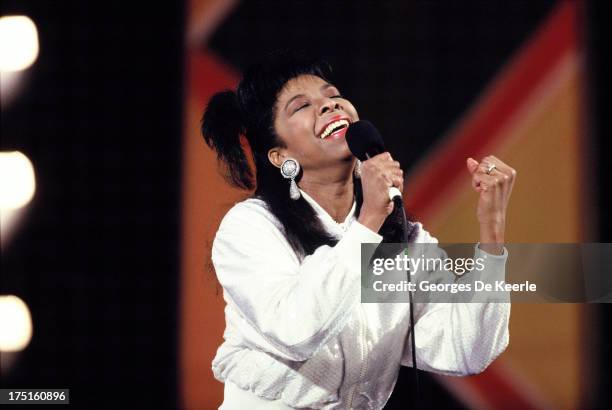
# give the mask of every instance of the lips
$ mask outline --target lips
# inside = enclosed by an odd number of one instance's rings
[[[320,139],[326,139],[330,137],[336,137],[343,136],[351,122],[349,117],[343,116],[338,115],[329,119],[329,121],[322,128],[317,134]]]

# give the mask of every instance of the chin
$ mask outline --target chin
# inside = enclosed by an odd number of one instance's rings
[[[348,148],[348,146],[347,145],[345,151],[344,149],[340,157],[341,160],[344,161],[351,161],[351,162],[355,159],[356,159],[352,153]]]

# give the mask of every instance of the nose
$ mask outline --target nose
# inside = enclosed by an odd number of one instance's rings
[[[319,110],[319,114],[322,115],[329,112],[334,111],[340,108],[340,105],[338,101],[330,98],[327,98],[323,104],[321,106]]]

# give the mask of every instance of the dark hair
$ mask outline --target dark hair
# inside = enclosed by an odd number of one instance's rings
[[[211,98],[202,117],[201,130],[207,144],[217,152],[217,156],[227,168],[225,176],[229,183],[243,189],[255,189],[254,196],[264,201],[284,228],[284,234],[299,258],[313,253],[321,245],[335,245],[337,239],[326,231],[310,204],[303,198],[292,200],[289,196],[289,180],[283,178],[279,171],[268,159],[268,152],[271,148],[284,146],[274,128],[275,107],[278,95],[288,81],[301,75],[315,75],[331,83],[332,68],[327,62],[306,57],[295,52],[281,51],[270,54],[261,62],[247,69],[235,92],[227,90],[216,94]],[[380,230],[385,242],[400,242],[403,233],[397,216],[392,214]],[[256,170],[254,182],[253,174],[241,143],[241,136],[245,137],[250,147]],[[356,213],[358,217],[362,202],[361,185],[359,179],[355,179]]]

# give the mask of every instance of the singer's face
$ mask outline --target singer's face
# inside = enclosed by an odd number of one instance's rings
[[[346,142],[345,136],[348,124],[359,120],[357,112],[353,105],[346,99],[342,97],[338,89],[319,77],[312,75],[302,75],[289,81],[281,91],[276,102],[274,126],[278,136],[285,144],[284,152],[286,156],[297,159],[305,172],[314,169],[337,165],[339,161],[352,160],[352,155]]]

